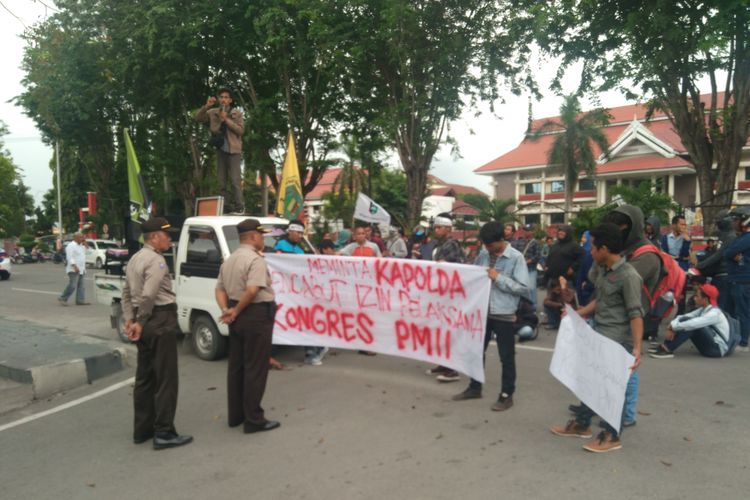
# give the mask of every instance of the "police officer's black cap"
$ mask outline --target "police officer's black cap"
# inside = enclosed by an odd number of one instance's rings
[[[245,233],[251,231],[257,231],[261,233],[265,233],[269,231],[268,229],[262,227],[261,223],[255,219],[247,219],[237,224],[238,233],[240,234]]]
[[[171,226],[168,220],[164,218],[160,217],[153,217],[147,221],[142,223],[141,226],[142,233],[146,234],[158,231],[164,231],[166,232],[170,230]]]

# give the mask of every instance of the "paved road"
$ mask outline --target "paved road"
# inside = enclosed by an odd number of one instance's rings
[[[581,451],[582,440],[551,436],[547,427],[567,420],[565,407],[575,399],[547,372],[555,336],[543,333],[539,340],[518,349],[519,376],[515,407],[503,414],[489,411],[499,386],[499,363],[494,350],[488,355],[485,399],[456,403],[449,400],[465,383],[442,385],[423,375],[425,364],[383,355],[371,358],[344,351],[334,352],[320,368],[298,365],[299,352],[291,348],[281,356],[294,370],[271,373],[265,404],[269,417],[281,419],[282,429],[267,434],[245,435],[226,426],[225,361],[202,362],[183,347],[180,358],[181,386],[177,429],[195,435],[196,441],[185,448],[155,452],[149,446],[130,443],[132,413],[130,385],[64,410],[0,432],[3,459],[0,475],[3,498],[225,498],[384,499],[500,498],[611,499],[642,498],[666,499],[745,498],[750,487],[748,464],[750,440],[745,429],[750,407],[747,385],[750,356],[741,353],[724,360],[703,359],[689,349],[673,360],[643,360],[638,426],[625,432],[623,450],[601,456]],[[30,315],[39,321],[80,328],[83,333],[107,336],[106,308],[62,309],[54,303],[54,295],[7,295],[8,287],[55,291],[63,284],[62,269],[46,263],[36,268],[21,268],[12,281],[0,283],[0,315]],[[132,377],[132,370],[1,417],[0,426],[88,395]]]

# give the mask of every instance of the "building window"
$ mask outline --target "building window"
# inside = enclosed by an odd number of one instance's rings
[[[745,167],[744,170],[744,180],[750,180],[750,167]]]
[[[536,194],[541,193],[541,183],[528,183],[530,184],[525,184],[525,194]]]
[[[550,224],[563,224],[564,222],[565,214],[563,213],[553,213],[551,214],[550,215]]]
[[[551,184],[551,188],[550,192],[553,193],[561,193],[565,191],[565,185],[564,181],[552,181]]]
[[[594,179],[584,178],[579,180],[579,191],[595,190],[595,183]]]
[[[541,219],[540,214],[532,214],[524,216],[524,223],[527,224],[539,225],[541,223]]]

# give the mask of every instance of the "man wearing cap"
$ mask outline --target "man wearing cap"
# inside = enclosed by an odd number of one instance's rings
[[[435,247],[432,254],[433,260],[438,262],[465,263],[466,257],[459,243],[450,236],[453,226],[453,219],[450,213],[441,213],[435,217],[433,225],[434,225]],[[443,366],[437,366],[425,372],[429,375],[435,375],[438,382],[454,382],[460,380],[458,372],[450,368]]]
[[[241,184],[242,178],[241,166],[242,138],[244,131],[244,119],[242,111],[233,106],[233,99],[231,90],[223,86],[218,91],[219,108],[213,108],[217,101],[216,97],[210,96],[207,100],[205,105],[199,109],[195,117],[198,122],[208,123],[212,135],[211,144],[217,148],[217,173],[221,194],[225,200],[227,212],[244,213],[244,201]],[[231,182],[231,201],[228,195],[227,182],[228,177]]]
[[[155,216],[141,225],[145,243],[144,247],[131,258],[126,269],[126,281],[122,295],[122,305],[126,332],[131,341],[136,342],[138,351],[136,375],[133,392],[135,416],[133,440],[137,445],[153,438],[153,449],[161,449],[185,445],[193,440],[192,436],[178,434],[174,426],[178,389],[177,349],[176,334],[179,330],[177,319],[177,309],[168,267],[162,253],[171,247],[171,239],[168,233],[170,225],[166,219]]]
[[[686,314],[676,317],[669,325],[664,343],[653,348],[649,349],[649,357],[657,359],[674,358],[674,351],[686,341],[690,339],[700,354],[706,357],[723,357],[731,354],[734,346],[730,334],[730,326],[725,314],[718,308],[717,301],[719,293],[717,288],[710,284],[702,284],[696,291],[695,297],[696,309]]]
[[[261,403],[266,387],[272,343],[272,333],[276,308],[274,291],[271,286],[271,278],[264,258],[261,252],[264,247],[263,235],[266,231],[256,219],[245,219],[237,227],[241,244],[222,265],[220,271],[215,291],[216,300],[222,312],[220,320],[229,325],[229,353],[227,382],[228,404],[228,426],[233,427],[243,424],[245,433],[268,431],[278,428],[281,423],[266,419]]]
[[[304,224],[299,220],[292,220],[289,224],[286,230],[286,236],[278,240],[274,248],[276,253],[295,254],[305,254],[304,250],[299,244],[303,237],[304,231]],[[329,350],[327,347],[315,346],[305,346],[305,363],[316,366],[322,365],[322,361]]]

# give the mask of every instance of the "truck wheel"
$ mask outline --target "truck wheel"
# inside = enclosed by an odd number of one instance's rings
[[[101,269],[103,266],[103,262],[101,258],[97,258],[95,262],[95,268],[97,269]]]
[[[191,329],[193,350],[198,357],[205,360],[216,360],[225,355],[227,340],[224,336],[220,334],[212,319],[206,315],[201,315],[194,321]]]
[[[115,306],[115,304],[112,305],[113,309],[113,314],[111,318],[113,326],[116,329],[118,336],[122,342],[130,344],[131,342],[127,336],[125,332],[125,322],[121,303],[118,302]]]

